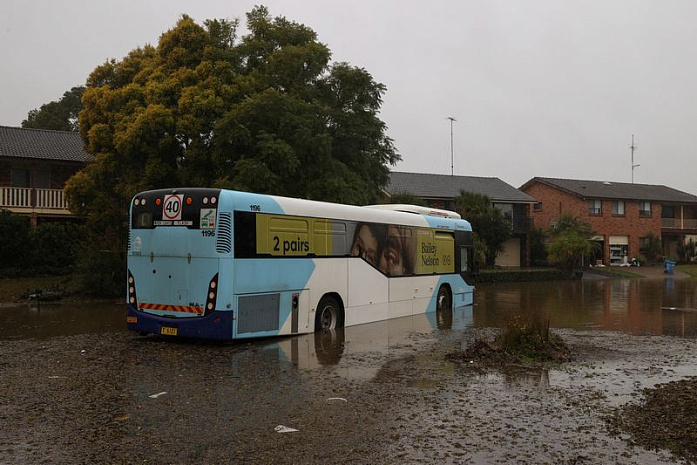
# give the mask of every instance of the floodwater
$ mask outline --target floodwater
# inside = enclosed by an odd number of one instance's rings
[[[361,344],[366,341],[376,343],[374,350],[381,348],[378,340],[400,339],[413,332],[454,329],[462,329],[468,326],[485,327],[502,327],[509,318],[517,314],[538,314],[549,320],[552,328],[609,330],[626,332],[630,334],[663,335],[697,337],[697,279],[662,279],[612,279],[483,285],[477,287],[474,306],[455,309],[452,315],[419,315],[349,328],[342,332],[340,346],[348,339]],[[82,334],[125,331],[125,305],[121,303],[92,303],[70,304],[33,302],[29,305],[0,307],[0,339],[41,339]],[[331,344],[332,340],[318,341],[318,346]]]
[[[0,439],[0,463],[34,463],[51,456],[55,463],[100,463],[133,462],[164,463],[602,463],[675,463],[666,452],[646,451],[607,433],[604,420],[609,410],[637,399],[642,389],[697,374],[697,279],[626,280],[606,279],[566,282],[520,283],[478,286],[473,306],[351,327],[330,333],[216,344],[156,336],[140,337],[126,331],[124,304],[0,306],[0,344],[7,355],[0,364],[0,380],[9,400],[0,409],[9,439]],[[535,312],[545,316],[571,346],[579,349],[580,360],[550,369],[532,367],[523,371],[482,372],[446,360],[445,354],[493,332],[485,328],[503,326],[512,315]],[[279,434],[279,426],[299,430],[290,434]],[[180,431],[206,431],[205,435],[182,435]]]

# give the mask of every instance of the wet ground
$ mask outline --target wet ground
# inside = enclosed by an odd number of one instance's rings
[[[450,319],[424,315],[356,327],[324,337],[307,336],[251,342],[215,344],[134,335],[123,330],[124,311],[120,305],[88,309],[0,307],[0,463],[614,463],[676,463],[667,450],[650,451],[632,443],[630,435],[613,436],[606,420],[618,407],[641,400],[643,388],[697,376],[697,288],[693,279],[593,280],[573,283],[536,283],[479,287],[475,306],[455,310]],[[547,367],[513,367],[500,371],[483,371],[447,361],[444,354],[466,347],[478,337],[493,337],[494,329],[512,313],[543,311],[575,355],[573,362]],[[85,327],[81,321],[96,320]]]

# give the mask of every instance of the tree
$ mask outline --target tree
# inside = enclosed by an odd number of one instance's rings
[[[59,100],[42,105],[39,109],[35,109],[28,112],[27,119],[22,121],[22,128],[43,129],[66,131],[77,131],[78,127],[78,115],[82,108],[81,98],[85,90],[85,86],[77,86],[65,92]]]
[[[471,224],[475,237],[475,250],[478,243],[483,244],[487,265],[494,265],[496,257],[503,249],[505,241],[510,237],[512,230],[512,223],[504,217],[501,211],[494,207],[489,197],[485,195],[462,191],[455,201],[457,212]],[[475,253],[482,253],[476,250]]]
[[[272,18],[265,7],[255,7],[247,16],[248,36],[237,38],[238,21],[208,20],[200,26],[184,14],[174,28],[161,35],[158,45],[134,49],[121,61],[111,60],[96,68],[89,76],[80,114],[80,134],[96,160],[69,180],[65,191],[72,207],[88,219],[87,227],[95,233],[95,244],[104,249],[104,236],[113,239],[108,248],[116,253],[125,249],[128,203],[134,194],[147,189],[184,186],[210,186],[354,204],[377,202],[389,178],[389,166],[400,160],[378,114],[386,87],[374,81],[367,71],[344,63],[331,64],[329,48],[318,41],[314,30],[281,17]]]
[[[645,244],[641,251],[645,254],[647,262],[651,264],[661,262],[663,255],[663,248],[661,238],[651,231],[649,231],[645,237]]]
[[[575,268],[580,264],[584,257],[590,256],[598,245],[591,240],[594,234],[590,225],[582,220],[569,214],[566,214],[561,216],[557,222],[550,230],[551,237],[548,248],[548,258],[551,262],[559,264],[562,269],[566,271],[569,277],[573,277]]]

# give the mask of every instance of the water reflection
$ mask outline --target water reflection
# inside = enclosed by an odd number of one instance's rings
[[[125,324],[125,312],[123,303],[92,303],[70,304],[39,303],[34,302],[30,305],[8,306],[0,307],[0,339],[25,339],[29,338],[44,339],[60,336],[66,336],[82,334],[121,331],[126,331]]]
[[[277,354],[280,361],[289,363],[303,370],[330,369],[337,375],[352,379],[372,379],[376,377],[386,361],[397,358],[404,354],[411,354],[420,341],[437,331],[456,334],[473,324],[472,306],[467,306],[448,311],[422,314],[340,329],[325,333],[311,334],[288,338],[257,341],[255,345],[258,349]],[[428,385],[428,377],[419,375],[414,378],[422,384]],[[433,366],[433,361],[423,362],[424,368]],[[246,357],[243,352],[235,357]],[[237,373],[243,377],[245,373]]]
[[[537,313],[549,318],[552,327],[581,329],[586,328],[625,331],[631,334],[674,335],[688,337],[697,337],[697,280],[689,279],[641,280],[625,280],[609,279],[605,280],[589,280],[534,283],[515,283],[478,287],[475,298],[474,319],[475,325],[481,327],[499,327],[514,313]]]

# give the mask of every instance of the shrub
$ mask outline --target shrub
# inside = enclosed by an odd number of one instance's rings
[[[29,219],[12,213],[3,209],[0,213],[0,258],[0,268],[4,269],[9,268],[31,268],[26,252],[29,248]]]

